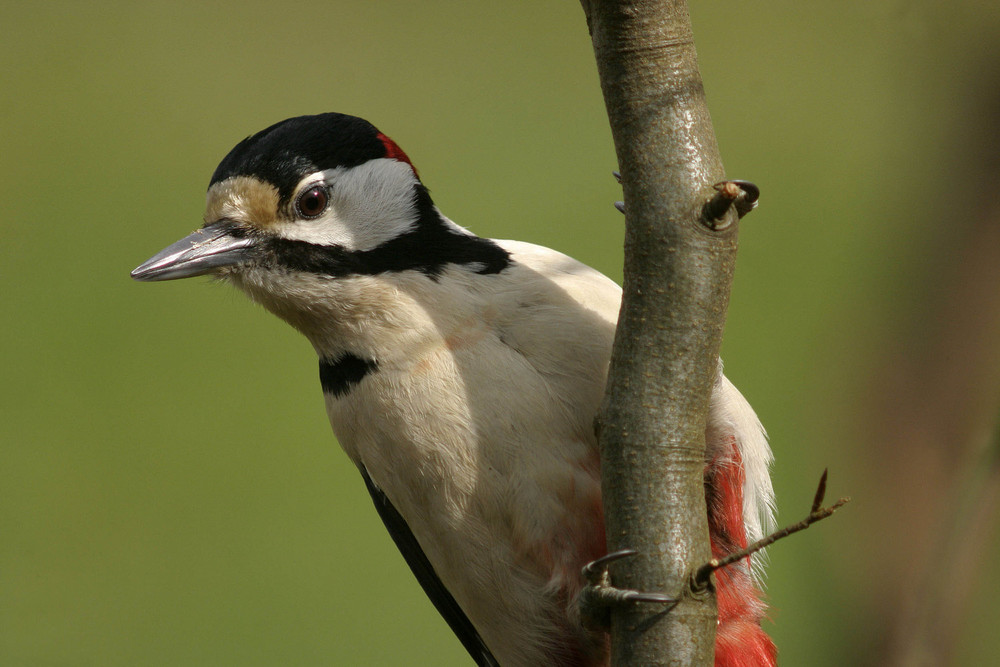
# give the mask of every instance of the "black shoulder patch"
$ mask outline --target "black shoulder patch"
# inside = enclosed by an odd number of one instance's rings
[[[307,174],[337,167],[353,167],[373,159],[386,157],[387,151],[378,131],[371,123],[360,118],[338,113],[326,113],[318,115],[296,117],[279,122],[245,139],[232,149],[213,173],[209,186],[233,176],[255,176],[275,186],[278,190],[281,204],[287,203],[293,193],[294,186]]]
[[[367,375],[377,370],[377,364],[375,360],[364,359],[351,353],[346,353],[334,360],[321,359],[319,363],[320,380],[324,393],[331,394],[336,397],[344,396]]]
[[[464,612],[442,582],[401,514],[397,511],[383,491],[372,481],[366,469],[360,465],[360,471],[378,513],[394,542],[430,600],[469,653],[478,667],[499,667],[499,664]]]

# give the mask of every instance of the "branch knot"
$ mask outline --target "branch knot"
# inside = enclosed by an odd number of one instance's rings
[[[702,222],[713,230],[717,231],[728,228],[731,223],[726,220],[726,216],[732,206],[740,219],[757,207],[760,194],[759,188],[754,184],[748,181],[738,180],[729,180],[714,184],[715,195],[704,204],[702,211]]]

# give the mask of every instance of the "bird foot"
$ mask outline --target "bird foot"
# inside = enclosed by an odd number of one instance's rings
[[[618,588],[612,585],[608,567],[615,561],[638,554],[634,549],[623,549],[608,554],[589,563],[582,570],[582,575],[586,581],[579,598],[579,607],[582,621],[587,628],[605,630],[610,627],[610,613],[612,607],[627,603],[640,602],[674,605],[678,601],[662,593],[654,593]]]

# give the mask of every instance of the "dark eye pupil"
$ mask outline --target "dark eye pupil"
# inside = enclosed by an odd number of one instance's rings
[[[319,215],[326,209],[327,203],[327,193],[325,189],[317,186],[307,191],[300,196],[298,202],[298,208],[300,213],[306,217],[314,217]]]

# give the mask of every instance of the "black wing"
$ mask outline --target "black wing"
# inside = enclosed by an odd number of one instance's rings
[[[364,466],[359,467],[367,488],[374,502],[375,507],[397,547],[432,603],[448,624],[479,667],[500,667],[498,663],[462,609],[441,581],[406,522],[384,493],[372,480]]]

